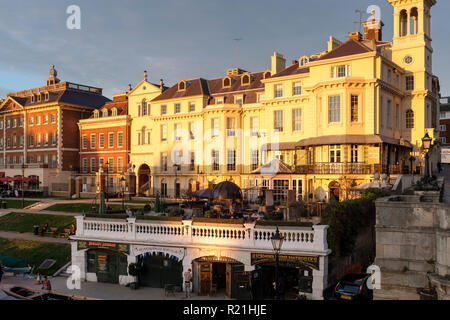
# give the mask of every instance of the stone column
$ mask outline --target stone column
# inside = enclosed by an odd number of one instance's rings
[[[79,268],[80,272],[80,279],[84,281],[86,280],[86,250],[82,250],[78,251],[77,246],[77,241],[75,241],[71,243],[71,254],[72,258],[71,263],[72,261],[72,266],[75,266]]]
[[[81,198],[82,186],[82,178],[79,176],[75,178],[75,194],[77,198]]]
[[[328,257],[326,256],[321,256],[323,257],[319,257],[319,270],[317,270],[313,269],[312,295],[313,296],[311,296],[313,300],[323,300],[323,290],[327,287],[328,283],[327,281],[328,273]]]

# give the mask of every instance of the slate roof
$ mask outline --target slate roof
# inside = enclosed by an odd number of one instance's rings
[[[365,53],[373,51],[369,48],[360,42],[352,39],[350,39],[337,47],[328,53],[317,59],[319,61],[347,56]]]
[[[201,95],[205,95],[209,96],[210,94],[207,80],[202,78],[194,78],[196,79],[185,80],[186,84],[186,89],[178,91],[178,83],[177,83],[171,87],[164,91],[159,96],[152,100],[152,102],[157,101],[176,98],[181,98],[185,97]]]

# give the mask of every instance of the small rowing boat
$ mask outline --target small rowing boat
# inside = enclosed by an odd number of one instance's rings
[[[32,288],[13,285],[3,284],[5,285],[0,285],[0,289],[7,295],[16,299],[23,300],[45,301],[48,300],[65,300],[67,301],[72,300],[101,300],[99,299],[93,298],[63,293],[58,292]]]

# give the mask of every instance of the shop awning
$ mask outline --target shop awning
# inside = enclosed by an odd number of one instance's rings
[[[18,181],[22,181],[22,177],[0,177],[0,182],[5,182]],[[25,182],[34,182],[37,181],[33,178],[24,177],[23,180]]]

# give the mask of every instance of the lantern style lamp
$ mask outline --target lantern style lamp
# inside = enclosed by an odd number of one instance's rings
[[[271,239],[272,245],[275,252],[276,263],[275,270],[275,292],[277,299],[278,297],[278,277],[279,259],[279,255],[284,239],[284,237],[280,235],[280,233],[278,228],[277,226],[275,234],[271,237]]]

